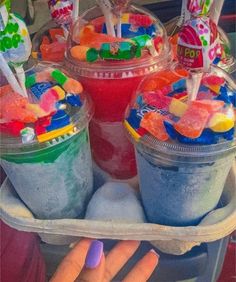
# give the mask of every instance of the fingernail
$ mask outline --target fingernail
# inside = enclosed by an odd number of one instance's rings
[[[154,249],[151,249],[150,252],[152,252],[157,256],[158,260],[160,256],[159,255]]]
[[[87,254],[85,262],[85,266],[92,269],[97,267],[99,264],[100,263],[103,252],[103,243],[101,241],[95,240],[91,242],[91,244]]]

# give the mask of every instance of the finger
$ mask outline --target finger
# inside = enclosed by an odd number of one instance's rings
[[[139,247],[140,243],[139,241],[122,241],[118,243],[117,243],[115,247],[110,251],[106,257],[106,264],[104,276],[104,282],[111,281],[112,279],[126,263]]]
[[[103,280],[105,269],[105,258],[104,254],[103,254],[100,261],[99,265],[95,268],[91,269],[92,268],[84,268],[81,273],[79,277],[78,282],[102,282]]]
[[[51,279],[50,282],[74,282],[80,273],[83,267],[84,267],[86,256],[92,240],[88,239],[82,239],[69,253],[63,260],[57,269],[55,273]]]
[[[123,282],[134,282],[132,281],[141,282],[146,282],[150,277],[158,263],[159,256],[154,250],[150,250],[141,260],[140,259],[134,267],[124,279]]]

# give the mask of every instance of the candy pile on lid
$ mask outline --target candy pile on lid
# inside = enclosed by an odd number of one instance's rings
[[[49,61],[58,62],[63,61],[66,48],[66,42],[72,22],[73,11],[74,5],[72,0],[49,0],[48,3],[49,10],[55,27],[51,28],[48,27],[48,24],[43,27],[35,36],[33,40],[34,45],[33,50],[32,55],[34,58],[41,59],[45,61]],[[41,41],[38,48],[38,43],[39,39]],[[40,35],[43,31],[43,36]]]
[[[164,41],[163,39],[164,35],[163,28],[157,26],[153,19],[147,14],[137,14],[129,12],[131,13],[123,13],[121,17],[121,33],[122,37],[108,35],[104,17],[100,17],[84,25],[78,33],[77,28],[74,28],[72,37],[76,45],[71,48],[70,52],[72,57],[79,61],[84,61],[93,62],[99,60],[128,60],[134,58],[138,58],[142,56],[144,51],[145,51],[153,56],[159,55],[163,49],[164,45]],[[114,23],[116,20],[114,17]]]
[[[188,76],[188,71],[176,67],[175,71],[167,70],[157,73],[145,80],[142,84],[135,102],[131,107],[125,122],[125,126],[136,141],[139,141],[141,137],[147,134],[153,135],[158,140],[163,141],[174,140],[181,143],[206,145],[218,143],[223,140],[233,140],[235,133],[236,93],[236,85],[232,86],[225,78],[215,73],[208,74],[204,74],[196,100],[188,102],[186,87],[186,80]]]
[[[40,38],[41,42],[39,48],[39,50],[35,51],[32,52],[32,56],[40,60],[41,59],[45,61],[59,62],[63,61],[66,48],[66,40],[64,36],[64,32],[62,28],[58,27],[59,28],[52,28],[48,30],[45,33],[42,37],[42,39]],[[37,40],[36,38],[33,40]]]
[[[67,133],[73,132],[74,126],[72,119],[72,115],[83,105],[83,99],[81,96],[83,89],[81,84],[77,81],[69,77],[60,70],[52,68],[43,68],[38,72],[31,71],[31,73],[26,76],[26,85],[28,96],[30,98],[26,98],[13,91],[9,85],[0,86],[0,105],[1,109],[0,122],[0,133],[15,137],[21,137],[23,143],[29,143],[35,141],[42,142],[47,141]]]

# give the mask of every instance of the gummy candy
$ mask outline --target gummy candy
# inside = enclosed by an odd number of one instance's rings
[[[206,127],[207,121],[209,117],[209,113],[206,109],[202,108],[200,108],[196,105],[192,104],[190,104],[188,108],[184,114],[177,123],[174,124],[174,128],[182,135],[191,138],[196,138],[200,136],[204,128]]]
[[[141,127],[145,129],[149,132],[159,140],[163,141],[167,141],[169,138],[168,134],[166,132],[165,127],[163,122],[167,119],[160,114],[155,112],[150,112],[145,114],[144,114],[143,118],[141,121]]]
[[[183,115],[186,111],[188,107],[188,105],[184,103],[177,99],[174,98],[173,97],[169,106],[169,111],[170,113],[175,115],[175,116],[179,117],[183,116]]]
[[[211,118],[208,125],[210,129],[211,129],[216,132],[224,132],[228,131],[232,128],[234,127],[234,120],[226,115],[222,113],[215,113]]]
[[[146,103],[152,106],[154,106],[160,109],[164,109],[168,110],[170,103],[171,105],[172,98],[167,96],[165,96],[157,92],[146,92],[145,94],[144,92],[143,98]]]
[[[110,36],[110,35],[98,33],[94,31],[94,27],[90,25],[86,25],[88,26],[83,27],[80,33],[79,39],[80,45],[82,45],[93,48],[98,49],[100,49],[103,43],[106,42],[106,43],[119,42],[127,41],[126,39],[118,38]]]
[[[0,132],[3,133],[8,134],[14,136],[20,136],[20,134],[21,130],[25,127],[25,123],[18,121],[12,121],[10,122],[4,123],[0,123]]]
[[[207,110],[210,113],[218,111],[224,106],[224,102],[223,101],[211,100],[194,100],[196,101],[192,101],[192,105],[194,105],[200,109],[200,108],[203,109]]]

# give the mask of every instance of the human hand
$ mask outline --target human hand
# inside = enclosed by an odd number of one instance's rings
[[[86,239],[82,239],[70,252],[63,260],[57,269],[54,275],[49,282],[74,282],[75,280],[79,282],[110,282],[113,278],[128,261],[139,247],[140,242],[136,241],[121,241],[105,256],[103,250],[103,243],[96,240]],[[143,258],[139,260],[131,271],[127,275],[122,282],[144,282],[148,280],[158,263],[158,259],[159,257],[155,251],[151,249]]]

